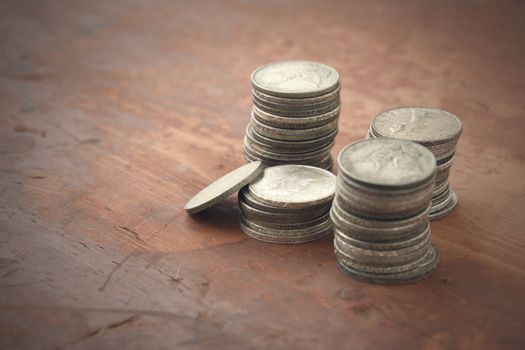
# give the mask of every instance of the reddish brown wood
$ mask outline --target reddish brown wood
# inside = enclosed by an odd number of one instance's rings
[[[525,341],[525,246],[524,239],[525,141],[524,4],[520,1],[437,1],[264,2],[80,1],[2,1],[0,11],[0,349],[125,348],[338,349],[442,349],[523,348]],[[239,230],[235,198],[192,218],[183,211],[184,202],[211,180],[243,163],[241,145],[251,106],[249,77],[252,70],[269,61],[300,58],[321,61],[340,70],[343,108],[334,155],[346,144],[364,137],[371,117],[387,107],[416,104],[442,107],[459,115],[466,125],[450,180],[461,201],[453,215],[432,224],[433,239],[443,258],[438,272],[419,284],[397,287],[372,286],[352,280],[336,269],[331,239],[295,246],[270,245],[249,239]]]

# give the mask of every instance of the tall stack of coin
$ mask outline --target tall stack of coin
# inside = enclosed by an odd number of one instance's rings
[[[275,243],[301,243],[311,241],[322,237],[333,231],[329,213],[335,192],[336,177],[327,170],[316,167],[300,165],[282,165],[266,168],[263,174],[241,190],[238,197],[239,206],[241,210],[241,229],[248,235],[259,240]]]
[[[384,111],[373,118],[368,134],[369,139],[384,137],[413,141],[423,145],[433,153],[437,162],[437,172],[432,201],[432,207],[429,214],[430,219],[438,219],[451,213],[457,204],[457,197],[454,191],[450,188],[448,179],[455,155],[455,148],[463,129],[462,123],[458,117],[444,110],[422,107],[402,107]]]
[[[427,276],[436,269],[439,259],[437,251],[432,244],[428,216],[436,172],[435,158],[430,151],[418,144],[411,142],[384,138],[375,140],[364,140],[349,145],[341,151],[338,159],[339,169],[335,199],[330,213],[333,221],[335,234],[334,243],[337,260],[342,270],[354,277],[370,283],[395,284],[414,282]]]
[[[256,69],[251,76],[253,91],[253,109],[244,141],[244,155],[247,161],[260,160],[267,166],[290,164],[301,164],[330,169],[334,163],[330,154],[338,128],[338,119],[340,111],[340,90],[339,77],[336,70],[324,64],[306,61],[283,61],[269,64]]]

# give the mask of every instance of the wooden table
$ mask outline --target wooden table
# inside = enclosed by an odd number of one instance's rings
[[[520,1],[400,1],[282,2],[64,1],[3,1],[0,7],[0,349],[82,349],[86,348],[157,349],[251,348],[284,349],[443,349],[522,348],[525,343],[525,137],[525,88],[524,3]],[[243,163],[241,144],[251,107],[250,74],[257,66],[273,61],[298,58],[325,62],[341,72],[343,107],[334,155],[346,144],[364,137],[373,114],[397,105],[429,105],[447,109],[461,117],[465,126],[450,179],[460,201],[453,215],[432,223],[433,240],[441,254],[440,269],[426,281],[401,287],[374,286],[355,281],[337,270],[330,236],[314,243],[291,246],[266,244],[246,237],[239,228],[237,203],[234,197],[193,218],[186,214],[182,205],[207,183]]]

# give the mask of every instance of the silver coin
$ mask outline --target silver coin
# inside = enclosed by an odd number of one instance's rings
[[[255,118],[261,122],[268,125],[280,128],[310,128],[326,124],[335,120],[339,117],[340,111],[340,107],[330,110],[323,114],[319,114],[306,117],[291,117],[281,116],[269,113],[260,109],[256,106],[253,106],[252,117]]]
[[[270,167],[279,166],[291,164],[292,162],[283,161],[274,161],[251,155],[245,152],[244,157],[247,162],[260,161],[265,165],[263,166]],[[327,158],[319,162],[312,162],[312,160],[303,161],[297,162],[293,162],[298,165],[310,166],[329,170],[333,167],[333,162],[329,154]]]
[[[379,242],[364,240],[359,239],[351,236],[352,232],[346,233],[339,229],[334,224],[334,231],[338,238],[347,243],[353,246],[360,248],[371,250],[376,250],[380,251],[387,250],[395,250],[403,248],[411,247],[424,240],[428,236],[430,235],[430,225],[427,219],[426,226],[420,227],[418,232],[410,237],[394,241],[386,242]]]
[[[340,208],[335,199],[329,212],[335,227],[348,236],[368,242],[386,243],[398,241],[412,237],[418,234],[422,229],[428,225],[428,213],[430,206],[424,212],[410,218],[401,220],[373,220],[363,219],[349,214]],[[365,223],[361,225],[355,222]]]
[[[297,229],[275,229],[258,224],[253,221],[249,220],[245,217],[242,214],[240,218],[242,224],[247,227],[255,231],[260,235],[270,236],[277,237],[293,237],[297,238],[302,237],[309,236],[313,234],[316,234],[327,229],[332,229],[332,223],[328,217],[322,222],[308,227]]]
[[[270,147],[274,147],[279,148],[281,153],[286,153],[285,150],[295,151],[297,150],[301,150],[305,151],[314,150],[333,141],[338,131],[337,129],[331,133],[325,136],[318,138],[310,140],[296,141],[286,141],[273,139],[257,133],[253,128],[251,124],[249,124],[246,131],[246,135],[252,140],[258,141],[261,144],[266,145]]]
[[[238,201],[241,212],[247,219],[256,222],[262,222],[262,226],[266,222],[293,223],[293,224],[302,223],[313,220],[312,218],[319,219],[317,218],[327,216],[330,208],[320,208],[318,207],[314,210],[309,208],[298,211],[278,212],[269,212],[258,209],[251,206],[239,196],[239,201]]]
[[[242,222],[241,223],[241,229],[244,233],[253,238],[262,241],[270,243],[287,244],[297,244],[310,242],[321,238],[328,235],[332,232],[332,227],[327,227],[322,229],[317,232],[311,233],[307,235],[301,236],[288,235],[282,236],[275,236],[262,234],[256,230],[249,227]]]
[[[382,267],[359,264],[360,263],[351,259],[337,251],[335,253],[337,259],[339,263],[355,271],[359,271],[361,273],[367,273],[384,275],[387,274],[397,274],[406,272],[417,268],[430,258],[434,257],[436,253],[436,249],[428,249],[425,255],[418,259],[407,263],[398,265],[390,266],[380,266]]]
[[[249,188],[250,195],[260,202],[273,206],[292,208],[302,208],[325,203],[331,202],[335,193],[335,189],[336,177],[328,171],[316,167],[299,165],[285,165],[266,168],[261,176],[257,180],[250,183]]]
[[[369,283],[391,285],[413,283],[419,281],[429,276],[437,269],[439,262],[439,255],[435,247],[431,246],[430,248],[430,252],[414,269],[399,273],[369,273],[353,269],[345,265],[340,261],[337,262],[342,271],[357,279]]]
[[[268,153],[262,153],[251,148],[244,143],[243,150],[245,155],[252,159],[256,159],[261,161],[267,166],[273,166],[290,164],[305,165],[317,164],[325,159],[329,153],[329,151],[322,153],[320,153],[314,157],[309,157],[305,158],[300,155],[295,155],[289,154],[285,157],[283,156],[273,157],[268,155]]]
[[[257,146],[257,144],[253,144],[249,138],[245,137],[244,142],[244,147],[248,149],[249,153],[255,155],[259,155],[265,158],[275,160],[279,160],[292,162],[297,161],[315,159],[322,159],[326,158],[328,152],[330,152],[333,147],[334,143],[333,142],[321,148],[311,152],[299,153],[282,153],[273,151],[269,151],[264,149]]]
[[[340,101],[335,101],[330,104],[317,106],[310,106],[307,110],[306,106],[302,106],[305,108],[298,108],[296,105],[292,108],[274,108],[275,106],[271,106],[261,103],[254,99],[253,101],[254,105],[259,112],[264,112],[275,116],[305,118],[327,113],[336,109],[340,106]]]
[[[387,110],[376,115],[372,121],[372,128],[376,134],[381,136],[405,140],[413,141],[424,144],[431,144],[447,142],[458,139],[462,131],[463,127],[462,123],[459,118],[449,112],[439,109],[424,107],[400,107]]]
[[[339,95],[337,95],[332,99],[320,102],[314,103],[290,104],[286,104],[276,103],[260,99],[257,95],[253,95],[252,97],[254,104],[261,105],[270,109],[275,110],[279,110],[288,111],[292,110],[299,111],[308,111],[315,110],[328,107],[332,105],[339,106],[341,101]],[[295,100],[302,100],[300,99],[292,99]]]
[[[303,156],[308,156],[308,154],[330,152],[334,145],[336,141],[332,140],[327,143],[313,148],[303,149],[285,149],[273,146],[268,146],[263,144],[258,141],[254,141],[252,138],[245,134],[245,142],[253,149],[264,152],[275,153],[283,155],[296,155],[300,157]]]
[[[242,218],[246,221],[269,229],[288,231],[293,230],[300,230],[309,228],[325,222],[328,220],[329,216],[327,213],[325,215],[318,217],[314,219],[308,219],[304,221],[296,222],[291,222],[286,219],[277,221],[278,220],[272,221],[268,220],[246,215],[249,214],[241,209]]]
[[[287,216],[290,218],[295,217],[303,219],[305,216],[310,218],[320,216],[326,213],[328,213],[331,207],[332,203],[330,202],[319,204],[304,208],[289,208],[277,207],[266,204],[258,201],[250,195],[249,186],[246,186],[240,190],[238,195],[240,200],[252,208],[256,209],[269,215],[278,214],[282,214]]]
[[[424,239],[412,246],[394,250],[375,250],[356,247],[344,241],[338,235],[334,235],[334,246],[337,251],[360,263],[375,266],[393,266],[402,264],[419,259],[426,254],[428,248],[431,244],[431,240],[430,235],[426,235]]]
[[[274,139],[288,141],[301,141],[318,139],[333,133],[338,127],[338,118],[335,119],[322,125],[310,128],[301,129],[279,128],[268,125],[261,122],[252,115],[250,120],[253,130],[259,134]]]
[[[446,191],[436,196],[433,196],[432,201],[431,200],[432,207],[430,212],[434,212],[439,210],[445,207],[450,199],[451,195],[450,187],[448,187]]]
[[[313,97],[325,94],[336,89],[339,84],[339,76],[336,70],[326,65],[319,63],[307,61],[283,61],[269,64],[256,69],[252,74],[251,79],[253,88],[266,94],[280,97],[291,98],[297,97],[301,98],[306,97]]]
[[[438,211],[429,213],[429,219],[432,220],[436,220],[444,217],[452,213],[457,205],[458,201],[457,196],[454,191],[450,190],[450,198],[447,204],[447,206],[442,209]]]
[[[199,212],[212,206],[234,193],[249,183],[262,173],[264,168],[263,164],[260,162],[253,162],[244,165],[227,174],[210,184],[198,193],[186,203],[184,208],[188,213],[193,214]]]
[[[246,130],[245,136],[250,140],[250,146],[257,149],[262,149],[270,152],[287,154],[288,153],[305,153],[314,151],[327,145],[334,142],[334,137],[327,137],[322,139],[314,140],[316,142],[304,141],[283,141],[273,140],[257,134],[253,131],[250,123]]]
[[[332,154],[328,154],[328,157],[324,160],[319,163],[315,164],[311,164],[311,166],[317,167],[328,170],[331,170],[333,166],[333,159],[331,155]]]
[[[314,97],[304,98],[286,98],[269,95],[254,89],[252,90],[253,96],[260,100],[279,105],[299,106],[308,105],[313,105],[339,99],[340,91],[340,86],[337,86],[336,89],[328,93]]]
[[[421,190],[412,192],[407,192],[394,196],[387,194],[383,195],[378,193],[369,193],[359,190],[355,187],[341,186],[341,176],[337,181],[337,190],[336,199],[341,208],[348,212],[361,217],[370,219],[397,220],[407,218],[416,215],[425,209],[428,205],[432,198],[433,182],[429,182],[427,186]]]
[[[338,159],[339,169],[346,177],[363,184],[375,186],[399,187],[411,187],[428,181],[435,176],[436,168],[436,161],[432,153],[422,146],[412,142],[384,138],[380,139],[358,141],[347,146],[340,152]]]

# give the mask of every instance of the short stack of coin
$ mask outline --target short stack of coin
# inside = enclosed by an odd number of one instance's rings
[[[432,201],[432,207],[429,214],[431,220],[443,217],[451,213],[457,204],[457,197],[454,191],[450,188],[448,179],[455,155],[455,148],[463,129],[462,123],[458,117],[444,110],[422,107],[401,107],[384,111],[373,118],[367,137],[371,139],[385,137],[416,142],[424,146],[434,154],[437,162],[437,172]]]
[[[261,160],[265,166],[289,164],[301,164],[330,169],[334,163],[330,154],[338,129],[338,119],[340,112],[340,90],[339,77],[336,70],[324,64],[306,61],[285,61],[265,65],[255,70],[251,76],[253,91],[253,109],[244,141],[244,155],[247,161]]]
[[[333,174],[326,170],[316,167],[300,165],[282,165],[266,168],[262,175],[246,186],[239,192],[238,199],[241,215],[241,228],[247,235],[259,240],[275,243],[302,243],[318,239],[332,232],[332,225],[329,213],[334,195],[336,178]]]
[[[432,153],[422,146],[412,142],[383,138],[381,139],[360,141],[349,145],[342,150],[338,159],[339,171],[335,199],[330,213],[334,226],[334,246],[338,263],[343,271],[356,278],[370,283],[391,284],[410,283],[421,279],[432,273],[437,267],[439,255],[432,244],[428,216],[436,172],[435,158]]]

